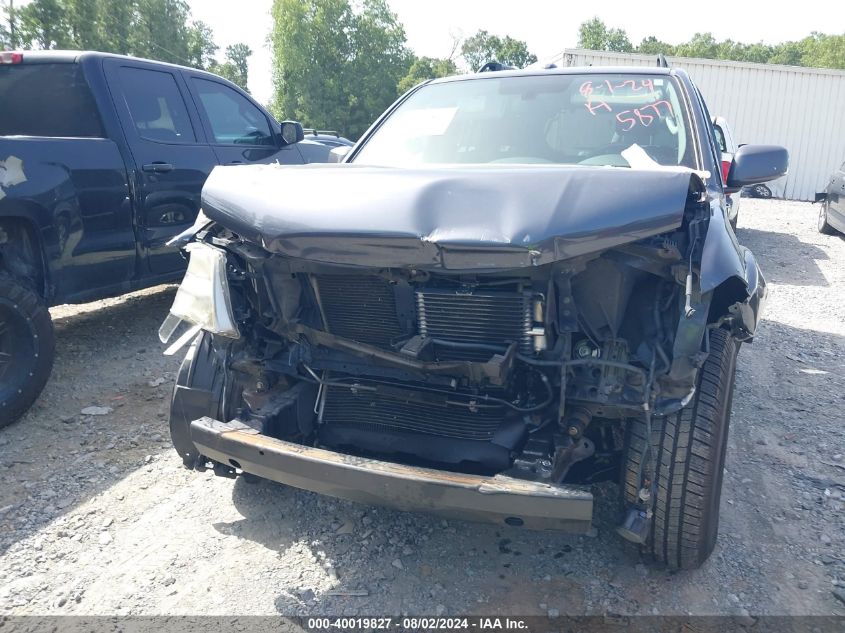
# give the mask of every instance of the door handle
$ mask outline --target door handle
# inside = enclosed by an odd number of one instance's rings
[[[235,160],[227,163],[227,165],[240,165],[244,164],[244,161],[239,160]]]
[[[149,164],[144,164],[142,168],[144,172],[163,173],[171,172],[174,168],[173,164],[161,162],[157,161]]]

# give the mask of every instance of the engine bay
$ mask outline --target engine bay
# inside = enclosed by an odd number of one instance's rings
[[[689,272],[685,232],[679,231],[597,254],[532,268],[461,274],[412,269],[362,269],[318,264],[263,254],[254,246],[224,234],[213,238],[230,252],[229,276],[237,319],[249,324],[247,336],[233,344],[233,375],[246,406],[239,415],[265,434],[340,451],[463,472],[502,473],[542,481],[561,482],[581,470],[591,478],[612,472],[623,441],[625,418],[681,404],[692,392],[691,372],[673,361],[676,334],[691,300],[683,283]],[[588,459],[591,468],[571,468]]]

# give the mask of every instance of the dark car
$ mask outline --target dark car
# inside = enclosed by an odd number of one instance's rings
[[[822,202],[819,213],[818,222],[818,229],[820,233],[826,234],[845,233],[845,164],[844,162],[832,176],[825,192],[816,196],[817,200]]]
[[[0,428],[21,416],[40,393],[52,370],[54,343],[48,306],[90,301],[180,279],[186,262],[170,238],[195,223],[203,184],[214,166],[270,162],[293,164],[328,160],[328,147],[302,142],[302,127],[293,121],[281,124],[239,87],[211,73],[154,61],[100,53],[72,51],[0,52]]]
[[[770,146],[739,147],[723,184],[711,119],[701,96],[684,71],[664,68],[573,68],[494,72],[435,80],[408,92],[375,123],[340,165],[216,168],[203,190],[203,208],[209,219],[189,244],[190,266],[160,335],[165,341],[188,324],[169,352],[194,339],[178,377],[170,417],[172,441],[188,468],[212,467],[220,475],[247,473],[335,496],[529,528],[580,531],[590,530],[593,507],[590,483],[610,479],[622,483],[626,512],[618,532],[672,567],[696,567],[714,548],[738,348],[755,334],[767,288],[752,252],[738,244],[726,214],[724,190],[778,177],[787,171],[786,149]]]
[[[331,130],[319,130],[308,128],[304,130],[305,138],[311,141],[323,144],[331,148],[340,147],[350,147],[354,146],[354,142],[340,135],[339,132]]]

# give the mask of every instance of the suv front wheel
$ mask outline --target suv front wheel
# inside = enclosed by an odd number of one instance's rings
[[[656,463],[652,527],[642,553],[674,569],[691,569],[699,567],[713,551],[717,538],[721,492],[738,348],[737,342],[725,330],[713,330],[710,335],[710,352],[698,376],[695,396],[689,405],[677,413],[664,417],[654,417],[652,424],[652,455]],[[645,421],[637,419],[630,422],[628,427],[625,469],[622,484],[625,501],[629,504],[637,504],[639,468],[645,449]]]

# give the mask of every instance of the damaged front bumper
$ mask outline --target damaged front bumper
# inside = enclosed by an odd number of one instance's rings
[[[454,518],[498,523],[535,529],[582,533],[590,530],[593,506],[593,498],[587,487],[546,484],[498,475],[492,477],[443,471],[348,455],[271,438],[237,421],[226,423],[204,417],[192,422],[190,429],[191,440],[201,454],[215,461],[273,481],[336,497],[369,504],[385,505],[404,510],[428,512]]]

